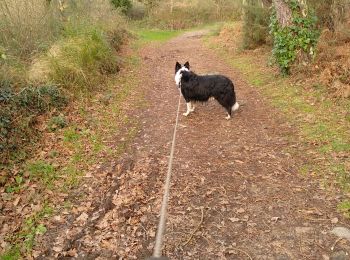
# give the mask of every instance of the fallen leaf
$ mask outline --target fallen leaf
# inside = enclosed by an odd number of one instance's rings
[[[271,221],[276,222],[281,219],[279,218],[281,217],[273,217],[272,216]]]
[[[14,201],[13,204],[15,207],[17,206],[21,198],[21,197],[18,196]]]
[[[229,218],[230,221],[234,223],[237,222],[241,221],[240,220],[239,218]]]
[[[331,221],[331,223],[334,224],[338,223],[339,219],[338,221],[338,218],[334,217],[336,218],[332,218]]]
[[[239,208],[237,211],[237,213],[244,213],[245,211],[245,209],[243,208]]]

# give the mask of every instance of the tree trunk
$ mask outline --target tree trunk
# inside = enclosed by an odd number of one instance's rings
[[[241,16],[242,14],[241,19],[244,20],[245,14],[245,8],[247,4],[247,0],[242,0],[242,5]]]
[[[290,26],[292,21],[292,12],[290,8],[287,3],[283,0],[273,0],[273,2],[276,12],[278,21],[282,27]]]

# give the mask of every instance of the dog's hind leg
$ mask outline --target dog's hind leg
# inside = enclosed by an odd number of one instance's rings
[[[183,114],[184,116],[188,116],[190,113],[194,111],[194,110],[191,109],[191,102],[189,101],[190,102],[186,102],[187,107],[187,111],[184,113]]]
[[[232,107],[227,107],[225,108],[228,114],[225,118],[227,120],[229,120],[231,117],[232,111]]]
[[[232,114],[233,102],[232,97],[228,94],[229,95],[224,94],[216,97],[215,97],[216,99],[219,103],[221,105],[226,109],[228,115],[224,118],[226,119],[230,119]]]

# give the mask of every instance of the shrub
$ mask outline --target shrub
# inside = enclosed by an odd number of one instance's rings
[[[244,7],[243,32],[243,49],[253,49],[261,45],[266,44],[269,34],[269,28],[268,30],[269,22],[269,10],[261,7],[261,5],[257,4],[251,4]]]
[[[55,116],[50,119],[48,123],[48,127],[50,130],[51,131],[56,131],[57,129],[61,129],[67,126],[67,123],[64,116],[60,115],[61,116]]]
[[[119,9],[125,14],[129,11],[132,6],[132,4],[130,0],[111,0],[112,5],[116,8]]]
[[[39,114],[46,112],[53,108],[57,108],[61,107],[66,104],[66,98],[62,94],[60,90],[56,86],[48,85],[37,87],[29,87],[25,88],[19,92],[14,100],[18,108],[22,108],[31,111],[32,113]]]
[[[78,0],[68,0],[63,2],[56,0],[30,0],[26,1],[18,0],[1,0],[0,5],[0,163],[6,163],[18,152],[27,150],[26,145],[38,141],[40,132],[36,127],[38,116],[46,113],[55,109],[59,110],[66,104],[67,100],[58,86],[66,88],[65,94],[94,89],[104,80],[105,74],[116,73],[119,69],[117,59],[114,52],[119,49],[126,36],[124,21],[119,12],[114,8],[109,0],[96,0],[92,1]],[[64,122],[58,117],[52,119],[51,126],[63,127]]]
[[[91,28],[74,37],[66,38],[59,42],[55,51],[55,53],[51,52],[49,58],[51,66],[50,77],[53,81],[69,89],[81,91],[91,90],[97,87],[101,80],[100,73],[112,73],[118,71],[118,66],[117,61],[111,47],[102,31],[96,28]]]
[[[9,82],[0,82],[0,159],[1,157],[0,163],[5,164],[12,156],[12,155],[29,142],[38,139],[38,130],[34,127],[36,120],[36,116],[40,115],[55,108],[59,109],[66,105],[67,100],[61,91],[56,86],[48,85],[37,87],[28,86],[19,92],[15,92]]]
[[[128,10],[127,15],[127,16],[133,20],[141,20],[145,17],[147,13],[146,6],[142,3],[138,2],[134,2],[132,5],[132,7]]]

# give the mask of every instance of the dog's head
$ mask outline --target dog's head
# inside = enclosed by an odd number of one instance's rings
[[[182,73],[184,71],[188,71],[190,70],[190,66],[188,61],[183,65],[182,65],[178,62],[176,62],[175,69],[175,81],[177,86],[179,86],[181,81]]]

